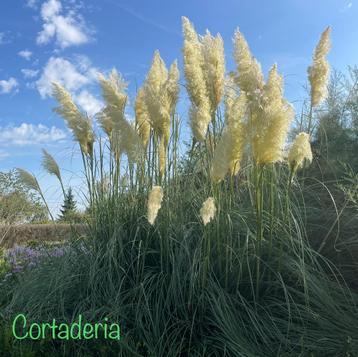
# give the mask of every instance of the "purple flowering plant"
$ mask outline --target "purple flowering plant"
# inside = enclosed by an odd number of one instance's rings
[[[4,280],[14,275],[36,267],[47,258],[56,258],[61,257],[65,254],[68,249],[69,248],[64,246],[60,247],[48,247],[42,246],[32,247],[26,246],[16,245],[9,249],[2,254],[2,258],[0,258],[0,262],[2,260],[3,266],[7,271],[4,277]]]

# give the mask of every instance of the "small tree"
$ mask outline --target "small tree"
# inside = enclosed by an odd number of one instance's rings
[[[66,222],[72,222],[77,220],[79,215],[78,214],[76,206],[76,202],[75,202],[71,187],[68,190],[67,194],[65,196],[64,202],[61,209],[60,210],[61,213],[58,219],[59,221]]]
[[[33,223],[46,221],[48,218],[48,214],[45,207],[41,201],[38,193],[33,190],[29,190],[20,178],[18,173],[15,169],[8,172],[0,172],[0,224],[12,224]]]

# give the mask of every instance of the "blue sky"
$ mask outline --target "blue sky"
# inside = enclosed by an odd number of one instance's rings
[[[41,148],[45,148],[59,160],[66,183],[73,186],[79,198],[81,189],[80,165],[74,143],[62,120],[51,111],[55,104],[50,95],[50,82],[56,80],[65,85],[71,92],[79,105],[91,115],[102,107],[96,80],[98,71],[106,72],[115,66],[130,84],[129,93],[132,103],[136,88],[142,84],[155,50],[159,49],[162,56],[168,65],[177,57],[182,67],[182,51],[181,16],[187,16],[194,24],[199,34],[208,29],[215,34],[219,31],[224,39],[228,71],[235,69],[232,57],[232,36],[237,26],[245,36],[255,57],[260,61],[265,72],[276,62],[280,71],[284,74],[286,96],[298,109],[306,93],[302,88],[306,81],[306,70],[311,61],[312,53],[320,34],[328,24],[332,27],[332,50],[328,57],[332,67],[343,70],[349,65],[358,64],[358,0],[221,0],[184,0],[180,1],[148,0],[85,0],[1,0],[0,8],[0,170],[5,171],[15,167],[22,167],[38,175],[54,212],[62,200],[56,181],[44,173],[41,167]],[[179,113],[186,117],[186,94],[182,91]]]

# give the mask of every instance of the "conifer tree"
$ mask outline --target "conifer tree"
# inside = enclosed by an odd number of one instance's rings
[[[58,219],[60,221],[66,222],[73,221],[75,218],[77,214],[76,202],[75,202],[71,187],[70,187],[67,192],[65,196],[64,202],[61,209],[60,210],[61,213]]]

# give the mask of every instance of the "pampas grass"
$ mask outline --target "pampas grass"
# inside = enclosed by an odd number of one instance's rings
[[[52,93],[54,98],[58,101],[59,105],[58,107],[54,109],[55,112],[64,118],[68,126],[72,131],[75,137],[76,141],[80,144],[81,150],[83,154],[88,155],[92,157],[93,153],[93,144],[95,140],[91,121],[89,118],[82,114],[78,107],[74,102],[69,92],[63,87],[57,83],[52,83]]]
[[[282,76],[278,74],[276,64],[270,70],[267,82],[264,86],[263,91],[263,95],[258,105],[252,105],[252,119],[249,124],[252,131],[252,148],[254,160],[258,164],[271,164],[282,160],[283,156],[283,151],[287,136],[290,124],[294,116],[294,110],[292,105],[287,102],[283,97],[283,81]]]
[[[148,221],[151,225],[154,225],[154,223],[157,217],[159,210],[160,210],[163,197],[163,189],[159,186],[154,186],[150,192],[148,198],[148,211],[147,215]]]
[[[210,221],[214,219],[216,212],[215,202],[213,197],[210,197],[206,199],[206,200],[203,204],[200,210],[200,215],[203,221],[204,226],[208,224]]]
[[[151,128],[149,119],[149,115],[148,110],[145,103],[145,97],[144,88],[140,88],[138,91],[135,102],[135,114],[137,129],[140,136],[143,142],[143,147],[147,148],[149,142],[150,136],[150,132]]]
[[[259,62],[254,59],[242,34],[237,30],[234,39],[234,54],[237,70],[224,82],[225,64],[222,38],[208,33],[200,37],[188,19],[183,17],[184,46],[183,51],[186,86],[189,97],[192,134],[192,144],[179,160],[179,118],[176,112],[179,72],[175,60],[168,70],[159,52],[155,52],[150,70],[138,92],[135,105],[136,124],[126,120],[127,91],[125,82],[116,71],[98,77],[106,107],[97,117],[106,136],[103,140],[99,132],[92,157],[84,150],[85,172],[90,193],[87,238],[71,244],[70,254],[39,268],[5,288],[7,320],[17,311],[22,311],[35,321],[47,321],[55,317],[68,322],[79,313],[89,319],[100,321],[105,317],[123,324],[124,337],[116,345],[106,341],[60,341],[58,349],[70,355],[100,353],[107,355],[137,356],[329,356],[358,355],[357,295],[347,287],[334,265],[311,247],[307,218],[314,210],[306,206],[307,188],[302,184],[300,173],[292,186],[292,176],[306,160],[312,160],[308,134],[300,133],[292,145],[287,162],[283,154],[293,110],[285,98],[282,76],[273,65],[265,83]],[[83,149],[85,141],[72,123],[84,119],[67,94],[59,88],[60,111]],[[32,186],[38,188],[32,176],[25,175]],[[128,160],[119,160],[119,156],[127,156]]]
[[[124,152],[127,154],[129,159],[133,162],[140,162],[143,155],[143,146],[142,141],[138,134],[131,124],[125,119],[125,107],[127,100],[127,96],[125,92],[126,88],[126,84],[122,79],[116,70],[113,70],[107,78],[100,74],[99,79],[100,85],[102,90],[102,94],[106,104],[105,108],[98,114],[99,119],[104,127],[111,128],[107,132],[110,136],[112,146],[114,152],[117,157]]]
[[[186,87],[192,104],[190,110],[191,127],[195,138],[199,141],[203,141],[206,135],[207,127],[211,120],[210,105],[210,101],[206,81],[204,69],[204,61],[201,44],[198,36],[193,26],[187,18],[183,17],[182,19],[184,38],[183,56],[184,60],[184,70],[186,81]]]
[[[37,179],[34,175],[27,171],[23,169],[19,168],[15,169],[17,170],[20,180],[28,189],[36,191],[40,196],[43,201],[50,216],[53,221],[54,221],[54,219],[46,201],[43,193]]]
[[[56,176],[60,183],[64,198],[66,195],[61,175],[60,169],[56,161],[53,157],[53,156],[48,153],[45,149],[42,149],[43,155],[42,165],[45,170],[46,171],[50,174]]]
[[[146,80],[137,97],[137,124],[145,143],[149,137],[150,130],[145,120],[147,120],[155,136],[156,146],[159,163],[159,173],[161,178],[164,176],[167,158],[167,149],[170,137],[171,119],[174,114],[179,92],[178,82],[179,80],[179,71],[175,60],[168,70],[158,51],[155,51],[151,67],[147,75]]]
[[[260,95],[260,92],[263,88],[264,84],[264,80],[260,64],[258,62],[252,55],[247,42],[242,33],[237,29],[234,36],[234,58],[236,62],[237,68],[237,74],[235,77],[237,83],[241,90],[245,92],[248,96],[253,97]]]
[[[308,77],[310,82],[311,88],[311,103],[313,107],[318,105],[326,98],[327,94],[327,86],[329,75],[329,64],[326,58],[331,46],[330,41],[330,34],[331,30],[328,26],[321,35],[321,36],[314,53],[312,65],[308,69]]]
[[[292,171],[294,172],[298,169],[302,167],[305,161],[312,162],[313,155],[312,154],[311,147],[309,139],[309,134],[302,132],[297,134],[288,154],[288,161]]]

